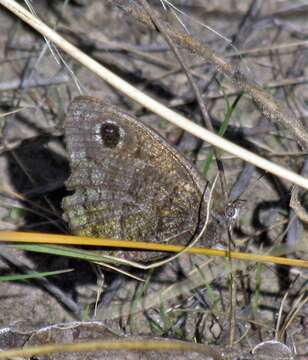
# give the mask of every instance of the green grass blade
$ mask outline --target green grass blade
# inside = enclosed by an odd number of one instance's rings
[[[51,245],[21,244],[17,244],[13,246],[11,246],[17,249],[34,252],[51,254],[52,255],[56,255],[74,258],[92,262],[97,262],[116,263],[116,260],[104,257],[103,255],[96,254],[92,252],[73,248],[64,246],[55,245]]]
[[[45,272],[35,272],[28,274],[20,274],[8,275],[0,276],[0,281],[13,281],[26,280],[36,278],[41,278],[46,277],[53,276],[69,272],[74,271],[74,269],[64,269],[66,270],[61,270]]]
[[[227,107],[227,111],[226,111],[224,120],[219,129],[218,134],[219,135],[223,137],[225,133],[229,124],[231,117],[239,101],[243,95],[242,91],[236,98],[232,104],[231,106],[228,99],[225,95],[225,99]],[[204,175],[206,176],[210,167],[211,163],[212,163],[214,154],[212,149],[204,163],[203,170]]]

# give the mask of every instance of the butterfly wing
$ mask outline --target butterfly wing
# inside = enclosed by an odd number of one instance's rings
[[[80,235],[142,241],[188,243],[200,225],[200,213],[204,213],[203,209],[207,198],[207,183],[190,163],[159,135],[132,116],[121,111],[117,108],[106,104],[99,100],[91,97],[78,97],[72,102],[65,124],[65,137],[71,165],[71,175],[66,184],[68,189],[74,191],[74,195],[64,198],[63,205],[65,216],[73,232]]]

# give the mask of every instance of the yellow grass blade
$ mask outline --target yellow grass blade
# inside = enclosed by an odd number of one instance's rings
[[[79,352],[103,350],[132,351],[140,350],[155,351],[185,351],[202,353],[210,356],[214,359],[223,359],[215,348],[203,344],[168,341],[147,341],[143,340],[137,341],[117,340],[111,341],[102,341],[78,343],[56,344],[43,345],[39,346],[19,349],[13,349],[1,352],[0,353],[0,359],[31,357],[39,355],[67,352]]]
[[[122,240],[114,240],[99,238],[93,238],[77,236],[39,233],[11,232],[2,231],[0,234],[0,242],[26,243],[68,245],[94,246],[101,247],[127,248],[141,250],[148,250],[172,252],[179,252],[184,249],[184,246],[152,243]],[[308,268],[308,260],[292,259],[267,255],[236,252],[227,253],[229,251],[214,249],[194,247],[187,250],[187,252],[202,255],[222,257],[226,257],[230,256],[235,259],[249,261],[253,261],[263,263],[268,263]]]

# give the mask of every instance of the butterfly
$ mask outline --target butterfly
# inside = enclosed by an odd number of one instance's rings
[[[209,191],[208,182],[189,161],[156,132],[131,115],[122,111],[117,107],[105,103],[99,99],[82,95],[73,100],[64,123],[66,145],[70,160],[71,174],[65,185],[73,194],[65,198],[62,204],[65,219],[68,223],[73,233],[83,236],[99,237],[161,243],[173,243],[187,245],[200,229],[205,219],[205,212]],[[116,251],[116,255],[126,259],[149,261],[155,257],[155,252]],[[217,236],[219,226],[213,217],[200,243],[208,247]]]

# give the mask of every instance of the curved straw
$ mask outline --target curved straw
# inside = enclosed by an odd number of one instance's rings
[[[28,11],[14,0],[0,0],[1,4],[56,45],[90,70],[102,78],[111,85],[129,97],[161,117],[173,123],[205,141],[258,167],[264,170],[287,180],[308,190],[308,179],[301,176],[261,157],[217,135],[190,121],[181,115],[168,108],[136,88],[97,62],[70,43]]]

